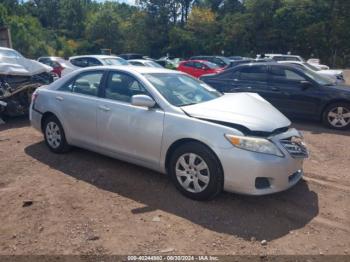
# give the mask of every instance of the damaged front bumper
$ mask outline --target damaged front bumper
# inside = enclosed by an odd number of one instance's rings
[[[44,72],[30,76],[16,75],[10,75],[0,74],[0,114],[3,116],[8,116],[10,117],[23,115],[28,114],[31,98],[32,93],[40,86],[49,84],[53,81],[53,77],[51,73],[45,72]]]

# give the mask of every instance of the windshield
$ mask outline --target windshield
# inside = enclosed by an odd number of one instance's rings
[[[196,104],[211,100],[221,96],[222,94],[215,90],[210,87],[204,83],[198,80],[186,75],[177,73],[152,73],[143,75],[147,78],[169,103],[179,107],[194,104]]]
[[[227,65],[229,65],[231,61],[229,61],[231,60],[225,57],[220,56],[219,58],[223,60]]]
[[[153,61],[148,61],[144,63],[150,67],[163,68],[161,65]]]
[[[220,68],[218,65],[207,61],[202,62],[209,67],[211,69],[215,69]]]
[[[318,84],[323,85],[331,85],[335,84],[335,81],[327,77],[319,75],[319,74],[307,68],[304,69],[306,70],[302,71],[309,77],[318,83]]]
[[[3,57],[16,58],[23,58],[23,56],[18,52],[14,50],[0,49],[0,57],[3,56]]]
[[[320,69],[306,62],[307,63],[303,63],[305,66],[314,71],[320,71]]]
[[[125,60],[121,58],[106,58],[102,59],[106,64],[107,65],[129,65],[129,63]]]

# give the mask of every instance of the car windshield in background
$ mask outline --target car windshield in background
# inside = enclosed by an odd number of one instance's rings
[[[229,59],[225,57],[220,57],[222,56],[218,57],[221,59],[228,65],[231,63],[230,59]]]
[[[209,67],[211,69],[215,69],[220,68],[220,66],[216,64],[212,63],[208,61],[204,61],[203,63]]]
[[[101,59],[108,65],[126,65],[130,64],[125,60],[120,58],[103,58],[105,59]]]
[[[18,58],[23,58],[23,57],[19,52],[12,50],[0,50],[0,57]]]
[[[322,71],[320,69],[306,62],[304,63],[303,63],[306,67],[314,71]]]
[[[164,68],[161,66],[161,65],[155,62],[151,61],[148,61],[144,63],[146,63],[146,64],[152,67]]]
[[[318,84],[323,85],[334,85],[335,83],[335,81],[327,77],[322,76],[315,72],[307,68],[304,69],[306,70],[302,71],[309,77],[318,83]]]
[[[213,89],[204,83],[189,76],[183,74],[173,73],[152,73],[143,75],[150,81],[155,87],[169,103],[178,107],[205,102],[216,98],[221,96],[222,94]]]

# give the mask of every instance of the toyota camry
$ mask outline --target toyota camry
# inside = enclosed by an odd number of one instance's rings
[[[211,199],[223,190],[245,194],[262,195],[286,190],[296,184],[303,176],[303,162],[308,154],[300,132],[290,127],[290,121],[267,101],[255,93],[223,94],[213,89],[206,84],[184,73],[160,68],[154,68],[127,66],[104,66],[80,69],[56,81],[48,86],[40,88],[33,94],[30,113],[31,125],[43,133],[48,148],[55,153],[65,153],[73,146],[80,147],[152,169],[170,176],[178,190],[188,197],[199,200]]]

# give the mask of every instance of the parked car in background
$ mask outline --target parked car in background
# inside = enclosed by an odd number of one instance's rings
[[[312,65],[316,67],[321,70],[328,70],[330,69],[329,66],[321,64],[320,65],[320,61],[319,59],[311,58],[313,59],[309,59],[307,62]]]
[[[156,60],[155,61],[155,62],[168,69],[177,69],[177,68],[182,60],[184,59],[180,58],[173,57],[164,56]]]
[[[30,118],[32,125],[44,135],[45,141],[50,150],[56,153],[68,152],[70,146],[77,146],[169,174],[178,190],[188,197],[199,200],[211,199],[223,190],[255,195],[263,195],[285,190],[296,184],[303,176],[303,160],[308,154],[302,140],[302,136],[296,129],[290,129],[290,121],[276,109],[258,95],[248,93],[223,95],[195,78],[181,72],[159,68],[141,67],[121,67],[106,66],[78,70],[46,87],[36,91],[33,96]]]
[[[215,75],[207,75],[199,78],[220,92],[253,92],[259,94],[287,116],[307,119],[320,120],[326,125],[334,129],[344,130],[350,128],[350,87],[343,85],[335,85],[333,81],[320,75],[309,69],[300,70],[294,66],[284,64],[272,63],[255,63],[240,65]]]
[[[305,61],[301,56],[293,55],[275,54],[264,54],[263,57],[262,56],[256,58],[267,58],[271,59],[275,61],[296,61],[305,62]]]
[[[194,56],[189,59],[190,60],[205,60],[218,65],[218,66],[222,68],[230,65],[231,60],[227,58],[222,56]]]
[[[306,68],[315,72],[323,76],[327,77],[331,79],[336,83],[340,83],[341,84],[345,83],[345,79],[342,70],[323,70],[307,62],[291,61],[280,61],[279,63],[289,64],[298,67],[303,70]]]
[[[64,75],[73,71],[80,68],[90,67],[94,66],[113,65],[119,66],[120,65],[130,65],[126,60],[122,58],[117,56],[103,55],[83,55],[79,56],[74,56],[69,58],[69,62],[76,67],[70,70],[64,70],[63,75]]]
[[[144,59],[145,57],[144,55],[136,53],[126,53],[124,54],[119,54],[118,56],[126,60],[137,59]]]
[[[216,64],[203,60],[188,60],[190,61],[185,61],[180,63],[177,69],[180,71],[187,73],[197,78],[205,74],[214,74],[222,71],[224,69]]]
[[[162,66],[158,63],[151,60],[139,59],[131,59],[133,60],[128,60],[128,63],[135,66],[139,66],[154,67],[163,68],[163,66]]]
[[[58,57],[54,57],[50,56],[47,57],[41,57],[36,61],[40,61],[39,62],[47,65],[52,67],[53,68],[53,72],[59,77],[61,77],[63,72],[63,76],[64,75],[63,71],[66,70],[70,72],[78,68],[75,66],[68,61],[62,58]]]

